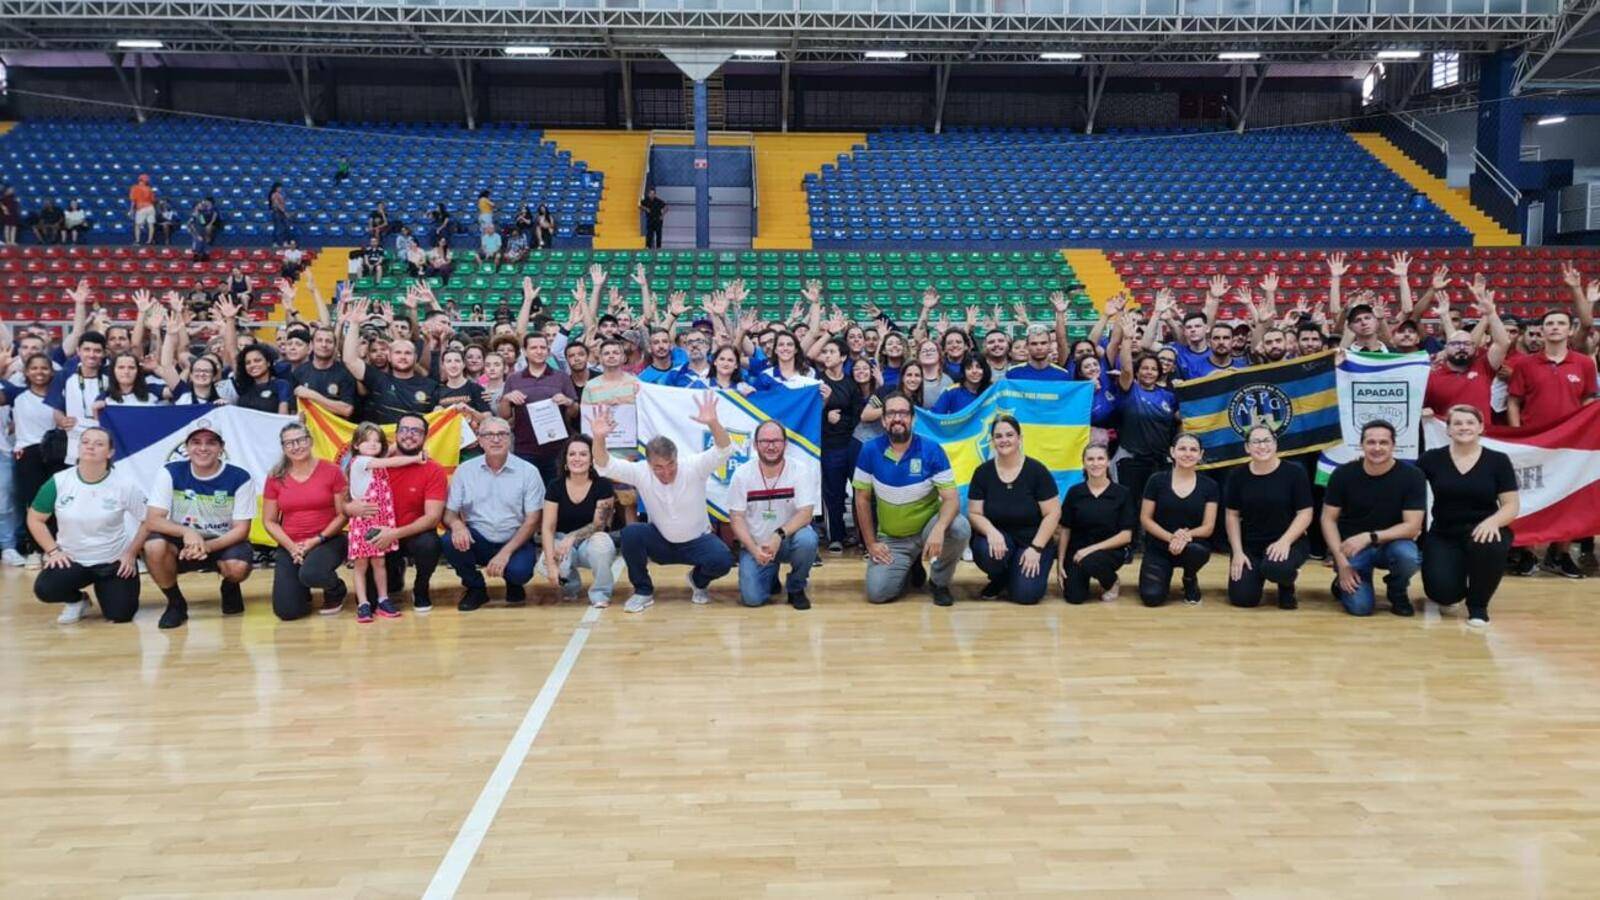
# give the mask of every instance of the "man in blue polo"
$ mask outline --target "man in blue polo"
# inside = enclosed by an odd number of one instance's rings
[[[225,441],[203,418],[192,426],[183,443],[189,459],[168,463],[159,470],[149,495],[146,524],[151,536],[142,548],[150,578],[168,599],[158,627],[166,630],[184,625],[188,617],[187,601],[176,582],[179,573],[206,570],[216,570],[221,576],[222,611],[225,616],[243,613],[244,607],[240,586],[252,570],[252,553],[248,538],[256,507],[256,488],[247,470],[221,461]]]

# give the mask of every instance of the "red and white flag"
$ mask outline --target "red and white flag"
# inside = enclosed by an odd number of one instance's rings
[[[1490,427],[1482,439],[1483,446],[1508,454],[1517,474],[1521,514],[1512,524],[1516,547],[1579,539],[1600,534],[1600,403],[1592,403],[1558,424],[1542,429]],[[1448,446],[1449,441],[1444,422],[1432,418],[1426,422],[1428,447]]]

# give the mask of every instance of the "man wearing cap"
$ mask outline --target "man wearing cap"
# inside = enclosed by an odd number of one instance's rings
[[[140,174],[129,192],[130,208],[130,217],[133,222],[133,243],[154,244],[156,225],[156,192],[150,184],[149,174]],[[147,229],[145,241],[140,239],[141,228]]]
[[[146,525],[151,536],[143,546],[144,557],[152,582],[166,595],[167,605],[158,626],[165,630],[182,626],[188,618],[187,601],[177,584],[177,576],[184,571],[215,570],[221,575],[222,614],[242,614],[244,606],[240,585],[251,573],[252,553],[248,538],[256,507],[256,491],[251,476],[243,468],[222,462],[225,439],[202,418],[193,425],[183,443],[188,459],[168,463],[159,470],[149,495]]]

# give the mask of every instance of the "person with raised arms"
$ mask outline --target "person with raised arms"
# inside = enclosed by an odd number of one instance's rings
[[[718,418],[716,394],[707,391],[697,402],[697,413],[691,420],[709,429],[714,447],[679,460],[677,444],[662,434],[647,441],[644,461],[623,460],[609,455],[604,443],[616,425],[608,408],[593,418],[594,466],[605,477],[635,486],[650,515],[650,522],[628,524],[622,531],[621,548],[633,590],[623,609],[631,613],[642,612],[654,604],[654,584],[648,569],[649,563],[692,565],[688,578],[692,602],[700,606],[712,602],[707,586],[733,568],[733,557],[727,546],[711,531],[706,506],[707,481],[713,471],[726,463],[733,453],[733,442]]]

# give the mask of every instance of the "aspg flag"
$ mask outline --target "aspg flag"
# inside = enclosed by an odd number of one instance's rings
[[[1042,381],[1001,379],[963,410],[945,416],[919,410],[915,420],[916,433],[941,445],[950,461],[963,505],[974,470],[993,456],[989,438],[992,421],[1001,414],[1013,415],[1021,425],[1024,453],[1046,465],[1058,484],[1058,495],[1064,496],[1066,490],[1082,479],[1082,454],[1089,441],[1089,418],[1095,384],[1085,381]]]
[[[1333,352],[1327,352],[1244,368],[1222,370],[1206,377],[1178,383],[1175,387],[1185,430],[1198,436],[1205,454],[1201,468],[1214,468],[1248,461],[1245,442],[1249,430],[1258,425],[1268,425],[1276,434],[1280,456],[1312,453],[1331,447],[1342,439]]]
[[[1515,546],[1531,546],[1556,541],[1574,540],[1600,533],[1600,404],[1590,404],[1571,417],[1545,429],[1489,428],[1482,439],[1482,446],[1507,454],[1518,476],[1519,516],[1512,524]],[[1431,419],[1425,423],[1428,446],[1449,446],[1448,434],[1443,420]]]
[[[1411,461],[1418,459],[1422,404],[1430,368],[1430,357],[1424,352],[1397,354],[1348,351],[1336,368],[1342,442],[1323,451],[1318,463],[1317,484],[1325,484],[1335,467],[1360,457],[1361,430],[1369,421],[1382,419],[1394,426],[1396,433],[1395,458]]]
[[[260,524],[260,495],[267,473],[281,456],[278,438],[279,430],[297,417],[256,411],[234,406],[213,406],[199,405],[128,407],[108,405],[98,421],[112,434],[116,467],[134,476],[137,483],[149,488],[155,482],[158,471],[169,462],[186,459],[185,440],[191,429],[204,426],[220,434],[224,442],[223,461],[243,468],[251,475],[257,495],[257,518],[252,525],[251,542],[269,545],[273,543]]]
[[[473,443],[475,436],[461,413],[453,409],[433,411],[425,415],[428,426],[428,434],[424,449],[431,460],[451,473],[459,463],[461,449]],[[314,456],[345,466],[349,443],[357,424],[334,414],[314,402],[305,402],[300,409],[312,438]],[[383,429],[392,447],[395,435],[395,425],[384,425]],[[277,443],[274,438],[273,445],[275,452]]]
[[[732,439],[735,450],[726,465],[713,472],[707,487],[707,510],[718,521],[727,521],[726,493],[734,471],[750,459],[755,429],[764,421],[776,420],[783,424],[788,438],[787,457],[801,465],[819,469],[823,401],[818,387],[813,385],[799,388],[779,388],[742,395],[735,391],[716,391],[718,419]],[[637,397],[638,440],[641,453],[648,440],[663,435],[672,439],[681,455],[700,452],[714,445],[709,429],[694,420],[704,391],[641,383]]]

